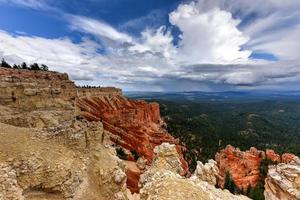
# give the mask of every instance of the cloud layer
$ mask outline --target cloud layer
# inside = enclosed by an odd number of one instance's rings
[[[16,0],[9,2],[20,6],[24,6],[34,9],[53,9],[61,13],[71,31],[79,32],[84,35],[78,43],[66,37],[54,39],[47,39],[41,37],[14,35],[4,31],[0,31],[0,57],[6,58],[9,62],[18,63],[23,61],[44,63],[49,65],[51,69],[70,73],[72,78],[80,84],[87,84],[115,85],[130,90],[216,90],[265,89],[285,89],[289,86],[295,89],[300,80],[299,52],[300,48],[300,4],[298,0],[281,1],[277,0],[263,0],[245,1],[223,0],[219,1],[203,0],[182,4],[169,14],[170,25],[163,25],[158,28],[145,27],[138,37],[118,30],[103,21],[89,18],[85,16],[77,16],[64,13],[56,8],[51,8],[45,1]],[[267,53],[276,56],[280,61],[255,60],[251,55],[256,53]],[[122,27],[133,27],[135,22],[140,28],[142,19],[136,19],[127,23]],[[174,35],[174,29],[179,29],[178,35]],[[1,5],[6,0],[0,0]]]

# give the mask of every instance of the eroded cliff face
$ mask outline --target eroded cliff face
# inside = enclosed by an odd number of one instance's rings
[[[108,137],[105,135],[110,134],[104,131],[101,123],[93,123],[84,121],[72,120],[69,125],[65,124],[64,127],[41,129],[22,128],[0,123],[0,134],[1,138],[0,145],[0,199],[21,200],[38,200],[83,199],[95,200],[102,199],[115,200],[117,199],[128,200],[131,196],[126,187],[126,183],[125,164],[116,155],[114,149],[110,147],[110,142]]]
[[[229,172],[238,188],[246,190],[248,186],[255,187],[259,183],[260,179],[260,168],[262,160],[266,158],[274,162],[274,164],[281,163],[288,163],[296,157],[296,156],[292,154],[286,153],[281,156],[273,151],[274,150],[267,149],[266,152],[257,149],[253,147],[246,151],[241,151],[237,148],[229,145],[227,147],[216,154],[216,160],[218,168],[219,168],[218,185],[222,187],[224,186],[225,177],[227,172]]]
[[[1,68],[0,73],[0,120],[5,123],[25,127],[39,127],[59,125],[61,122],[72,119],[74,115],[75,107],[74,105],[76,96],[76,88],[73,82],[69,80],[68,75],[54,72],[44,72],[40,71],[38,72],[27,70],[21,70]]]
[[[160,116],[159,105],[156,103],[148,103],[144,101],[134,100],[129,100],[116,91],[114,94],[109,96],[105,95],[103,96],[87,94],[79,99],[77,105],[80,109],[83,116],[90,121],[101,121],[103,124],[105,129],[113,134],[111,140],[116,144],[121,146],[131,152],[135,151],[139,156],[145,158],[149,165],[153,159],[154,154],[153,149],[164,142],[175,144],[180,157],[181,164],[183,168],[182,175],[186,174],[188,171],[188,166],[182,155],[183,147],[179,145],[179,141],[173,137],[163,129],[163,122]],[[128,171],[129,180],[128,184],[133,192],[137,192],[139,188],[137,186],[139,176],[138,171],[133,168],[131,163],[128,169],[134,169]],[[133,160],[133,156],[129,156],[129,159]]]
[[[249,185],[255,187],[259,180],[259,168],[261,161],[265,156],[263,151],[260,151],[255,148],[252,148],[248,151],[243,152],[239,150],[239,149],[229,145],[227,147],[216,154],[216,159],[220,171],[219,176],[219,184],[222,188],[224,185],[225,177],[227,172],[231,172],[230,173],[235,183],[239,188],[247,189]]]
[[[142,187],[140,194],[140,200],[167,200],[171,199],[182,200],[190,199],[189,200],[245,200],[250,199],[244,196],[240,195],[234,195],[229,192],[230,191],[218,189],[204,180],[200,180],[202,176],[193,176],[190,178],[185,178],[179,175],[182,170],[183,170],[180,164],[180,160],[175,145],[164,143],[154,149],[155,154],[156,152],[155,158],[150,168],[142,175],[140,183]],[[206,167],[208,171],[210,167]]]
[[[266,200],[293,200],[300,199],[300,160],[298,157],[294,157],[290,162],[286,163],[281,163],[277,165],[270,166],[269,169],[267,177],[265,181],[265,190],[264,194]]]
[[[145,168],[138,168],[132,156],[128,162],[121,161],[115,157],[114,149],[110,147],[112,141],[128,150],[135,150],[146,164],[150,164],[153,157],[153,148],[163,142],[177,143],[177,151],[181,154],[182,148],[178,144],[179,142],[169,135],[162,127],[162,121],[160,117],[158,104],[154,103],[149,104],[143,101],[131,101],[122,96],[122,90],[113,87],[101,88],[77,88],[73,82],[69,80],[68,75],[55,72],[48,72],[0,68],[0,126],[4,139],[3,144],[14,144],[6,148],[18,149],[11,156],[12,162],[6,161],[9,153],[2,150],[0,157],[4,158],[0,161],[4,174],[8,173],[12,175],[11,184],[16,185],[16,194],[20,195],[14,199],[23,199],[33,195],[48,196],[53,193],[56,198],[80,198],[73,192],[82,187],[87,187],[88,182],[95,182],[97,186],[89,186],[88,193],[100,194],[101,199],[124,199],[128,198],[126,187],[126,182],[131,191],[138,192],[138,184],[139,176]],[[0,193],[6,197],[12,194],[7,186]],[[183,169],[182,174],[186,173],[188,168],[186,163],[181,155]],[[118,183],[114,183],[114,179],[111,175],[119,171]],[[28,141],[28,149],[34,152],[43,152],[33,156],[25,149]],[[20,126],[25,130],[24,134],[18,134]],[[19,175],[25,173],[27,178],[25,182]],[[105,138],[109,139],[110,144],[104,145]],[[73,185],[64,187],[64,182]],[[112,163],[105,161],[105,159],[113,161]],[[60,164],[64,162],[70,163],[65,165]],[[12,137],[5,137],[8,133]],[[72,173],[77,174],[74,179]],[[14,167],[15,163],[21,163]],[[14,130],[9,132],[5,129]],[[100,199],[92,197],[89,199]],[[51,166],[47,170],[46,166]],[[72,179],[76,180],[74,184]]]
[[[270,149],[265,153],[252,148],[248,151],[244,152],[229,146],[215,157],[217,162],[211,160],[206,164],[198,163],[197,169],[191,178],[181,176],[187,172],[188,167],[182,156],[183,148],[179,145],[179,141],[170,136],[163,128],[163,122],[160,117],[158,104],[139,101],[129,100],[122,96],[121,90],[116,88],[95,88],[89,89],[77,88],[67,75],[53,72],[39,72],[0,68],[0,200],[61,200],[65,199],[88,200],[128,200],[201,199],[248,199],[247,197],[234,195],[225,190],[217,189],[213,186],[219,178],[222,184],[226,171],[231,172],[236,183],[242,187],[254,184],[257,180],[259,162],[265,155],[273,161],[287,163],[271,167],[266,182],[266,199],[292,199],[299,198],[299,159],[291,154],[278,155]],[[117,156],[112,144],[117,144],[128,150],[128,154],[134,150],[139,154],[139,159],[135,161],[132,154],[128,161],[120,160]],[[132,194],[127,188],[134,192],[140,191],[140,195]]]
[[[79,95],[73,82],[69,80],[67,75],[53,72],[37,72],[26,70],[20,70],[0,68],[0,137],[0,200],[58,200],[65,199],[114,200],[118,199],[123,200],[136,199],[130,193],[126,186],[126,164],[116,156],[115,148],[111,148],[110,133],[104,130],[101,122],[88,122],[83,117],[79,117],[75,105]]]

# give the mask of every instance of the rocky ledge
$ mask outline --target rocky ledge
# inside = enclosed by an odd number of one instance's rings
[[[167,142],[176,145],[176,149],[180,156],[180,162],[183,169],[180,175],[185,175],[188,171],[188,166],[183,157],[184,148],[180,145],[178,140],[171,136],[163,127],[164,123],[160,116],[159,105],[156,103],[148,103],[144,101],[136,100],[130,100],[116,92],[112,95],[107,95],[103,96],[97,95],[88,95],[81,97],[77,103],[84,117],[90,121],[101,121],[103,124],[105,129],[112,133],[111,140],[117,145],[127,150],[128,158],[131,161],[135,161],[133,153],[134,152],[140,157],[146,160],[148,165],[152,162],[154,155],[154,148],[164,142]],[[129,165],[128,177],[128,184],[132,192],[138,192],[139,188],[138,189],[139,172],[136,167],[132,167],[133,163]]]
[[[183,170],[180,164],[180,160],[175,145],[164,143],[162,145],[155,147],[154,151],[155,153],[155,157],[153,162],[151,166],[141,177],[140,184],[142,188],[140,192],[140,196],[141,200],[170,200],[168,199],[185,200],[187,199],[192,200],[247,200],[250,198],[240,195],[232,195],[229,191],[215,188],[214,186],[202,179],[204,177],[202,172],[198,173],[202,170],[202,165],[198,167],[197,172],[190,178],[185,178],[179,175],[182,170]],[[208,164],[203,170],[207,172],[213,164]]]
[[[55,72],[35,71],[15,69],[0,68],[0,122],[19,127],[45,129],[57,129],[55,135],[60,136],[59,128],[64,126],[68,127],[69,122],[78,116],[82,116],[89,121],[99,122],[103,125],[105,130],[110,132],[110,138],[115,144],[125,149],[128,156],[129,161],[135,161],[133,152],[146,161],[148,165],[152,162],[154,147],[164,142],[175,144],[181,159],[181,163],[183,168],[182,175],[187,173],[188,167],[182,155],[183,147],[179,145],[179,141],[174,138],[163,129],[163,122],[160,117],[159,105],[155,103],[147,103],[143,101],[129,100],[122,95],[121,89],[110,87],[86,88],[76,87],[74,83],[68,79],[68,75]],[[138,192],[138,182],[141,170],[136,170],[134,162],[127,165],[128,186],[133,192]]]
[[[281,163],[277,165],[270,166],[269,168],[268,175],[265,181],[265,190],[264,194],[266,200],[287,200],[300,199],[300,160],[298,157],[294,157],[289,163]]]

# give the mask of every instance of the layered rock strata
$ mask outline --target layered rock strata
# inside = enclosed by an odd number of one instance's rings
[[[142,188],[140,192],[140,199],[143,200],[170,200],[168,199],[185,200],[187,199],[192,200],[245,200],[250,199],[246,197],[239,195],[234,195],[226,190],[217,189],[212,185],[200,179],[196,176],[192,176],[191,178],[185,178],[179,175],[182,170],[183,170],[180,164],[180,159],[175,146],[167,143],[163,143],[162,145],[156,147],[154,151],[155,151],[156,155],[153,162],[151,166],[141,177],[140,183]]]
[[[80,152],[92,151],[97,147],[96,143],[101,143],[105,134],[96,133],[92,130],[95,124],[103,126],[112,141],[116,144],[128,150],[129,154],[129,158],[133,161],[134,156],[130,155],[133,150],[141,157],[145,158],[149,165],[152,160],[154,147],[164,142],[168,142],[177,144],[177,149],[181,156],[181,162],[184,169],[182,175],[188,171],[188,167],[182,156],[182,147],[178,145],[179,141],[170,136],[162,127],[163,123],[160,117],[158,104],[154,103],[147,103],[143,101],[135,101],[129,100],[122,96],[122,90],[113,87],[99,88],[84,88],[76,87],[74,83],[68,79],[68,75],[55,72],[36,71],[12,69],[0,68],[0,122],[19,127],[38,129],[39,133],[37,137],[43,140],[53,140],[62,145],[73,150]],[[127,179],[129,187],[132,191],[137,192],[139,176],[141,172],[132,167],[132,165],[128,165],[125,171],[129,178]],[[83,116],[90,121],[95,121],[95,123],[82,124],[76,117]],[[86,129],[87,126],[92,129]]]
[[[281,156],[272,150],[266,150],[266,152],[258,150],[253,147],[246,151],[240,151],[239,149],[229,145],[227,147],[216,154],[216,160],[218,168],[219,168],[218,185],[222,187],[224,186],[225,177],[227,172],[230,173],[237,187],[246,190],[249,186],[254,187],[259,183],[260,179],[260,170],[261,162],[264,158],[271,160],[274,164],[281,163],[287,163],[294,159],[296,156],[292,154],[286,153]]]
[[[270,166],[269,169],[267,177],[265,181],[265,190],[264,194],[266,200],[295,200],[300,199],[300,160],[298,157],[294,157],[289,163],[281,163],[277,165]]]
[[[12,69],[0,68],[0,118],[1,122],[24,127],[34,127],[55,126],[66,120],[70,120],[74,117],[75,108],[76,88],[73,82],[69,80],[68,75],[54,72],[48,72]]]
[[[21,200],[80,199],[87,199],[91,200],[103,199],[114,200],[118,199],[127,200],[132,197],[126,188],[126,183],[125,164],[116,157],[114,149],[110,147],[108,137],[101,144],[101,139],[104,132],[100,123],[96,124],[82,121],[74,121],[65,129],[60,129],[58,135],[55,129],[42,130],[26,128],[22,128],[0,123],[0,133],[1,137],[0,144],[0,199]],[[94,142],[90,142],[90,148],[86,147],[87,139],[85,132],[89,134],[89,139]],[[73,129],[72,134],[69,133]]]
[[[259,173],[259,168],[261,161],[265,155],[263,151],[260,151],[253,147],[249,150],[244,152],[229,145],[227,147],[216,154],[216,162],[218,163],[218,167],[220,171],[219,174],[219,186],[223,187],[225,179],[226,173],[229,171],[235,183],[239,188],[244,188],[245,190],[249,186],[254,186],[258,183],[260,178]]]
[[[79,97],[84,95],[64,73],[21,70],[0,68],[0,133],[1,137],[0,144],[0,199],[36,200],[65,199],[83,199],[96,200],[101,199],[114,200],[118,199],[122,200],[135,199],[126,187],[126,164],[116,156],[115,148],[111,148],[110,133],[104,130],[101,122],[89,122],[80,116],[78,110],[75,106]],[[97,88],[98,94],[109,95],[112,88]]]
[[[183,157],[183,147],[179,145],[179,141],[173,137],[162,128],[163,122],[160,117],[159,106],[157,103],[147,103],[144,101],[134,100],[130,100],[120,95],[117,90],[113,95],[107,96],[99,96],[86,95],[79,99],[77,105],[80,109],[83,116],[90,121],[101,121],[103,124],[105,129],[113,134],[111,139],[117,145],[129,150],[129,157],[133,161],[132,157],[130,152],[136,152],[138,156],[146,159],[148,165],[152,162],[154,154],[153,149],[164,142],[176,144],[176,148],[180,156],[180,159],[183,170],[180,174],[185,175],[188,171],[188,166]],[[140,174],[135,170],[130,170],[130,167],[127,174],[130,178],[128,184],[134,193],[138,191],[137,185]],[[134,177],[136,178],[134,182]]]

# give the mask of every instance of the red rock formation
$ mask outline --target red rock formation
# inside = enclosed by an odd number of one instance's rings
[[[127,181],[127,185],[131,192],[136,193],[140,192],[139,191],[138,180],[140,179],[141,171],[137,166],[135,162],[131,161],[125,161],[126,165],[127,171],[126,169]]]
[[[160,116],[159,105],[156,103],[146,103],[145,101],[135,100],[130,100],[120,95],[114,95],[108,96],[104,95],[104,96],[91,97],[91,96],[80,98],[77,104],[84,116],[91,121],[102,121],[104,128],[114,135],[111,139],[117,144],[129,150],[135,150],[139,156],[143,156],[148,160],[148,164],[150,164],[154,156],[153,150],[155,146],[162,144],[164,141],[172,144],[176,144],[177,150],[181,158],[182,166],[186,173],[188,170],[188,166],[182,155],[183,148],[179,145],[179,141],[166,132],[162,127],[163,123]]]
[[[266,152],[266,157],[274,162],[278,163],[281,162],[281,159],[279,154],[275,153],[275,151],[270,149],[267,149]]]
[[[281,158],[281,162],[283,163],[287,163],[286,164],[291,162],[293,159],[297,157],[298,156],[293,155],[295,154],[287,153],[283,153],[285,154],[282,154]]]
[[[216,159],[219,169],[219,184],[222,188],[224,185],[225,177],[227,172],[230,172],[235,183],[238,187],[246,189],[250,185],[255,187],[259,180],[259,168],[261,160],[265,156],[263,151],[260,151],[253,147],[250,150],[243,152],[238,149],[228,145],[225,149],[216,154]]]
[[[260,180],[260,173],[259,169],[261,164],[262,159],[267,158],[271,160],[276,163],[285,162],[283,163],[288,163],[296,157],[294,154],[285,153],[281,156],[273,151],[275,150],[266,149],[266,152],[258,150],[254,147],[250,148],[250,150],[243,152],[238,149],[228,145],[225,149],[216,154],[216,158],[217,164],[219,168],[219,179],[218,184],[223,188],[224,184],[226,174],[226,172],[230,172],[235,183],[240,189],[246,189],[250,186],[256,186]]]

